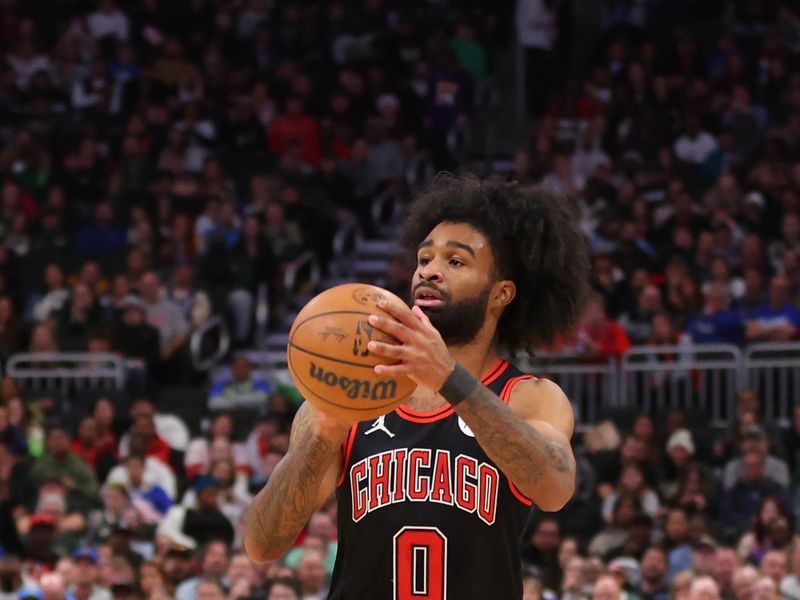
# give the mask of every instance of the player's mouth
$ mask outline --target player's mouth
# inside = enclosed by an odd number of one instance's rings
[[[442,306],[444,304],[445,300],[444,294],[431,286],[426,285],[424,286],[419,286],[415,291],[415,305],[416,305],[422,308],[433,308]]]

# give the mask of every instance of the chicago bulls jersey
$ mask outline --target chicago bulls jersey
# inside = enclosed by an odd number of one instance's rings
[[[329,599],[334,600],[515,600],[521,599],[520,539],[531,505],[484,452],[467,425],[449,405],[433,412],[421,413],[403,406],[383,417],[354,425],[343,447],[344,467],[337,490],[339,543]],[[514,383],[530,377],[501,359],[480,380],[507,403]]]

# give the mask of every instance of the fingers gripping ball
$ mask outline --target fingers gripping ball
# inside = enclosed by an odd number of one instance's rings
[[[318,409],[348,420],[368,420],[390,412],[407,398],[417,385],[406,377],[391,377],[375,374],[373,367],[378,364],[393,364],[389,360],[369,352],[366,344],[371,340],[397,343],[396,339],[372,327],[367,320],[371,314],[386,315],[376,304],[381,300],[403,303],[396,295],[376,286],[365,284],[344,284],[324,291],[311,300],[297,315],[290,332],[287,350],[289,370],[296,385],[306,399]]]

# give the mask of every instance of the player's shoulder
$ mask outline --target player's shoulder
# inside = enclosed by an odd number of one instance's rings
[[[560,430],[571,434],[574,427],[574,417],[572,405],[563,390],[554,381],[544,378],[531,377],[520,381],[514,386],[509,399],[509,407],[520,417],[526,420],[542,420],[550,423]]]
[[[529,376],[516,382],[511,392],[511,400],[525,398],[534,400],[545,399],[553,402],[568,401],[567,397],[559,385],[549,379],[533,376]]]

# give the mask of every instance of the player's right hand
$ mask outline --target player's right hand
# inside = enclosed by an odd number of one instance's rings
[[[307,403],[313,415],[314,421],[314,434],[337,444],[344,442],[345,439],[352,426],[356,421],[349,422],[343,419],[339,416],[335,416],[325,412]]]

